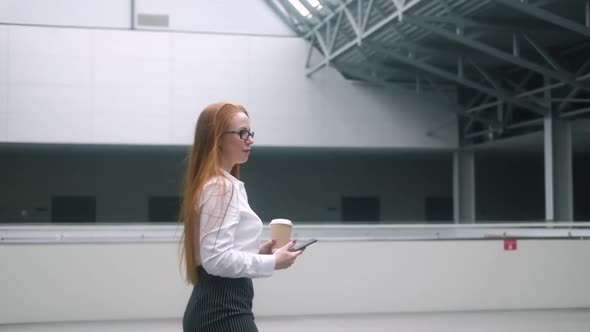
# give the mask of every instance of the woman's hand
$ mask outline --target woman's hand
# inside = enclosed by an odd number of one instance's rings
[[[259,248],[259,254],[270,255],[268,254],[273,254],[273,252],[272,247],[276,244],[276,240],[269,240],[261,245]]]
[[[274,253],[276,261],[275,266],[275,270],[285,269],[293,265],[297,257],[302,254],[303,251],[301,250],[294,252],[288,251],[295,245],[296,241],[294,239],[282,247],[277,249]]]

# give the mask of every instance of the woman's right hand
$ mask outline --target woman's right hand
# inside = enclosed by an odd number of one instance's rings
[[[293,252],[289,251],[295,244],[296,242],[294,239],[282,247],[277,249],[273,254],[274,254],[276,261],[275,266],[275,270],[285,269],[293,265],[297,257],[302,254],[303,251],[301,250]]]

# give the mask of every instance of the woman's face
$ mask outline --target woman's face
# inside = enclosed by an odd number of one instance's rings
[[[234,165],[247,162],[251,150],[250,146],[254,143],[253,136],[249,134],[251,133],[250,119],[244,112],[239,112],[234,115],[230,121],[230,125],[228,129],[222,137],[221,146],[222,168],[229,172]]]

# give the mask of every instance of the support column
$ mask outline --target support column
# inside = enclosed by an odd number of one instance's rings
[[[552,116],[546,116],[544,122],[544,152],[545,174],[545,213],[547,221],[573,221],[573,197],[571,129],[570,123],[565,120],[556,118]]]
[[[573,185],[571,126],[567,120],[558,118],[558,111],[551,108],[551,111],[544,117],[544,153],[545,187],[545,218],[547,222],[573,221]],[[550,99],[549,90],[545,95],[546,100]],[[552,105],[549,101],[548,106]]]
[[[475,195],[475,172],[474,155],[473,151],[460,150],[453,153],[453,192],[454,214],[454,219],[455,223],[475,223],[475,204],[476,200]]]

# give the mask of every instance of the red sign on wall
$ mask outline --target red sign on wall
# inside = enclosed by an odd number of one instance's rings
[[[513,251],[517,250],[517,240],[515,239],[505,239],[504,242],[504,250],[507,251]]]

